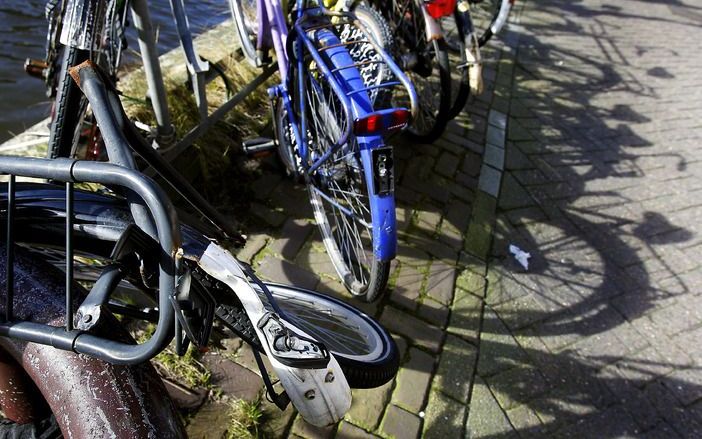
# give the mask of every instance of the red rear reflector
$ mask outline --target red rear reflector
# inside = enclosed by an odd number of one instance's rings
[[[384,134],[401,129],[407,126],[410,116],[410,112],[405,109],[396,109],[392,110],[384,110],[380,112],[371,114],[354,122],[353,130],[355,134],[360,136]]]
[[[398,109],[392,112],[392,123],[388,130],[389,131],[393,131],[399,129],[405,128],[407,126],[410,116],[410,112],[405,109]]]
[[[435,19],[438,19],[442,17],[451,15],[456,7],[456,0],[431,0],[425,3],[428,14]]]

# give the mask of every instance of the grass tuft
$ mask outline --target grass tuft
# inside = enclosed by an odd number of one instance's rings
[[[259,430],[259,426],[261,426],[263,416],[260,401],[250,402],[243,400],[236,400],[231,403],[229,414],[229,423],[226,436],[227,439],[253,439],[261,437]]]

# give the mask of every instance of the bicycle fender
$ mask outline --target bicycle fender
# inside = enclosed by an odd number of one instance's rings
[[[425,26],[426,38],[427,42],[437,40],[443,39],[444,35],[440,25],[428,12],[424,3],[425,2],[420,2],[420,7],[425,22]]]
[[[186,435],[160,378],[149,362],[135,366],[118,366],[91,357],[57,349],[50,346],[25,342],[0,336],[0,352],[4,350],[3,361],[19,372],[25,371],[33,384],[29,389],[36,387],[48,404],[65,437],[84,438],[184,438]],[[14,310],[16,318],[58,326],[63,326],[65,302],[64,289],[65,277],[61,271],[19,247],[15,251],[15,291]],[[101,331],[110,331],[111,335],[126,341],[131,338],[113,316],[105,314],[106,324]],[[14,391],[10,402],[15,406],[33,395]],[[5,270],[0,270],[1,297],[3,305],[6,277]],[[5,264],[5,250],[0,248],[0,263]],[[83,297],[86,293],[76,284],[76,295]]]
[[[303,369],[286,366],[277,361],[267,342],[261,342],[263,347],[272,366],[292,403],[306,421],[315,426],[326,426],[340,421],[351,405],[351,391],[341,368],[331,353],[330,360],[326,367],[319,369]],[[269,312],[259,295],[247,280],[246,276],[235,257],[213,242],[205,251],[199,261],[200,267],[212,276],[230,287],[240,300],[254,327],[260,340],[266,340],[266,336],[258,324]],[[286,321],[285,325],[304,335],[310,337],[303,331]]]

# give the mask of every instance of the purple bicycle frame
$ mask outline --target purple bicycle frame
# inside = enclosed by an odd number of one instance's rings
[[[257,0],[257,21],[258,25],[257,45],[257,49],[265,49],[270,48],[271,42],[275,52],[282,84],[287,84],[288,62],[287,54],[285,48],[288,35],[288,29],[280,0]]]

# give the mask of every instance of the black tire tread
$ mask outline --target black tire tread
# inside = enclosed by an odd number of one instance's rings
[[[83,96],[80,90],[68,73],[68,68],[81,63],[89,57],[88,52],[72,47],[64,47],[65,52],[61,58],[59,69],[59,78],[57,88],[55,109],[50,127],[50,134],[47,152],[47,157],[52,159],[60,157],[68,157],[72,154],[74,136],[77,125],[81,118],[81,111]]]

